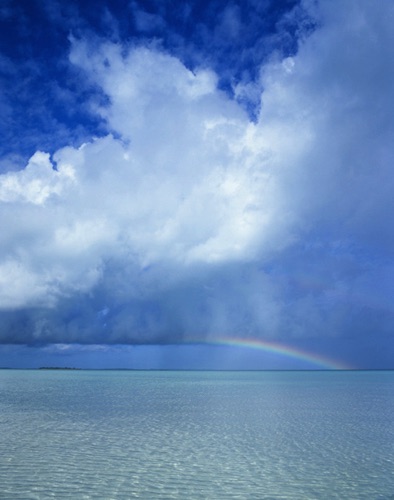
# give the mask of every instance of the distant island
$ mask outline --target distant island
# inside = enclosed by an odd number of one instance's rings
[[[54,366],[56,367],[40,367],[37,369],[42,370],[80,370],[80,368],[70,367],[58,367]]]

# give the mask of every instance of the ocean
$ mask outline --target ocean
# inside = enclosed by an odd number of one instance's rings
[[[140,371],[0,370],[0,499],[8,499],[174,499],[243,499],[269,500],[276,499],[352,499],[385,500],[394,499],[394,371],[226,372]]]

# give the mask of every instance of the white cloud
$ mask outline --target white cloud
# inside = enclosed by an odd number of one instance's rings
[[[27,267],[24,263],[19,263],[14,260],[9,260],[2,263],[0,267],[0,292],[1,309],[11,309],[35,305],[42,305],[46,306],[48,304],[40,304],[38,299],[44,296],[50,296],[51,291],[48,283],[34,275]]]
[[[215,263],[253,258],[260,250],[258,239],[265,238],[267,245],[279,230],[274,213],[280,203],[280,191],[274,180],[270,180],[269,167],[250,139],[254,126],[240,107],[216,88],[216,76],[207,71],[190,72],[177,59],[152,49],[142,48],[133,49],[125,56],[118,45],[106,44],[90,53],[86,43],[74,42],[71,58],[74,63],[82,66],[89,76],[106,91],[112,106],[100,110],[121,139],[110,136],[92,141],[79,148],[64,148],[53,155],[55,170],[47,154],[37,152],[24,170],[0,176],[0,192],[2,203],[13,204],[14,215],[18,210],[22,222],[14,221],[21,231],[10,228],[7,259],[13,264],[30,271],[42,285],[34,287],[38,299],[52,305],[54,290],[56,296],[95,285],[95,278],[107,259],[124,259],[138,266],[145,266],[157,263],[171,263],[186,267],[194,262]],[[26,202],[37,206],[34,232],[26,231],[26,221],[32,214]],[[75,282],[80,279],[84,285],[77,287]]]
[[[43,205],[50,196],[57,195],[61,195],[64,188],[71,184],[74,178],[74,174],[73,167],[69,165],[64,165],[57,171],[54,170],[49,158],[49,154],[38,151],[32,156],[24,171],[6,173],[1,176],[0,193],[0,201],[5,202],[25,202],[39,205]]]
[[[382,254],[393,248],[393,221],[384,215],[394,211],[392,163],[393,123],[390,111],[394,100],[394,68],[391,55],[394,39],[388,20],[393,9],[389,3],[379,9],[369,0],[342,8],[325,2],[318,11],[321,27],[300,44],[298,54],[283,61],[274,59],[261,69],[261,81],[253,88],[263,88],[259,121],[252,123],[240,105],[217,88],[217,75],[206,69],[190,71],[179,60],[152,47],[125,48],[116,44],[90,45],[88,41],[72,41],[71,61],[108,95],[110,104],[96,109],[107,121],[114,135],[90,141],[79,148],[67,147],[56,152],[52,161],[46,153],[36,152],[24,170],[0,175],[2,246],[0,274],[0,299],[2,308],[55,306],[85,293],[82,318],[91,318],[105,306],[92,304],[99,294],[112,299],[105,322],[113,325],[111,335],[117,340],[138,331],[148,340],[167,327],[193,331],[232,330],[231,322],[240,330],[272,332],[278,335],[302,331],[301,316],[308,316],[311,325],[339,323],[338,315],[332,315],[332,323],[325,319],[330,306],[324,297],[345,296],[357,280],[347,277],[347,286],[330,274],[330,257],[323,258],[331,288],[320,295],[320,306],[312,293],[292,300],[289,282],[264,276],[258,265],[280,260],[281,253],[291,252],[291,246],[318,233],[323,241],[352,241],[355,246],[377,246]],[[241,267],[227,286],[214,283],[235,264]],[[213,293],[200,300],[196,291],[199,286]],[[306,266],[298,261],[288,272],[295,275]],[[172,301],[179,303],[189,317],[176,310]],[[193,306],[209,309],[207,319]],[[68,330],[75,342],[77,335],[72,324]],[[207,285],[199,281],[198,274],[205,276]],[[253,266],[243,275],[242,266]],[[238,88],[239,95],[250,90]],[[127,311],[122,305],[132,303]]]

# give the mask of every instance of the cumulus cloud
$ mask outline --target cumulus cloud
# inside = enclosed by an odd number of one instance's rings
[[[52,156],[38,151],[23,170],[0,174],[1,227],[0,304],[4,320],[1,335],[4,341],[78,342],[164,342],[229,335],[277,338],[347,334],[354,324],[378,325],[385,332],[393,325],[393,312],[387,307],[383,316],[373,301],[354,300],[369,289],[369,295],[382,296],[382,283],[374,282],[373,275],[392,271],[386,258],[393,248],[393,197],[392,155],[393,125],[390,109],[394,96],[393,68],[390,52],[394,41],[389,19],[394,7],[388,4],[378,9],[366,0],[339,10],[334,4],[310,5],[319,28],[300,42],[298,53],[290,58],[274,57],[260,69],[260,80],[254,88],[263,88],[259,119],[252,122],[241,105],[218,88],[218,75],[206,68],[191,71],[178,59],[152,45],[127,47],[113,43],[92,44],[88,39],[73,39],[69,60],[109,97],[105,105],[97,103],[95,110],[107,123],[113,134],[87,142],[80,147],[65,147]],[[235,12],[229,10],[223,22],[230,23],[236,36]],[[238,85],[235,95],[246,95],[249,90]]]

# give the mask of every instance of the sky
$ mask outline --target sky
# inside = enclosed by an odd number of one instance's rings
[[[99,0],[2,0],[0,7],[0,363],[0,367],[75,366],[93,368],[294,369],[335,368],[394,369],[394,30],[394,2],[367,0],[237,0],[229,1]]]

